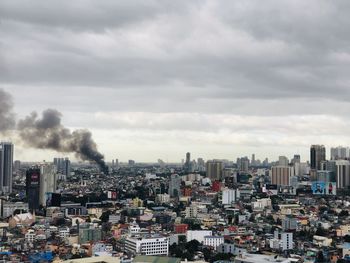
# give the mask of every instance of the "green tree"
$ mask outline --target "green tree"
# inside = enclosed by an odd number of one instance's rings
[[[320,250],[317,254],[315,261],[317,263],[321,263],[326,262],[326,260],[323,254],[322,250]]]
[[[101,216],[100,219],[103,223],[105,223],[109,221],[109,217],[111,212],[108,210],[106,211],[104,211]]]
[[[186,243],[185,248],[189,251],[194,253],[195,252],[199,250],[200,242],[194,239],[195,240],[191,240],[191,241]]]

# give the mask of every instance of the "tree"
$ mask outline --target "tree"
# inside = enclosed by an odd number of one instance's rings
[[[350,240],[350,236],[349,235],[345,235],[347,236],[344,236],[344,242],[348,242],[349,244]]]
[[[109,217],[111,212],[108,210],[106,211],[104,211],[101,216],[100,219],[103,223],[105,223],[109,221]]]
[[[320,250],[317,254],[315,262],[318,263],[322,263],[326,261],[324,257],[323,252]]]
[[[199,250],[200,242],[194,239],[195,240],[191,240],[191,241],[186,243],[185,247],[188,251],[193,252],[195,252]]]
[[[349,212],[347,210],[343,210],[339,213],[339,217],[345,217],[349,216]]]
[[[315,234],[315,235],[322,236],[327,236],[328,234],[326,230],[321,226],[319,226],[316,231]]]

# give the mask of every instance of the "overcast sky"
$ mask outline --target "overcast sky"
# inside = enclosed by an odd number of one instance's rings
[[[290,157],[295,153],[301,153],[303,161],[309,159],[310,144],[323,144],[327,146],[350,145],[349,127],[350,75],[350,1],[302,0],[278,0],[192,1],[156,0],[66,1],[29,1],[1,0],[0,5],[0,87],[13,95],[18,119],[34,110],[41,111],[47,108],[55,108],[64,114],[63,123],[70,128],[89,128],[107,160],[114,158],[121,160],[154,161],[160,158],[166,161],[180,161],[188,150],[194,157],[234,159],[238,156],[256,154],[257,158],[277,159],[280,154]],[[27,160],[51,159],[55,153],[17,147],[16,158]]]

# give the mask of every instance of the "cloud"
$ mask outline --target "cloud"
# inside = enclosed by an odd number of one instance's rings
[[[30,111],[53,107],[63,112],[67,123],[72,127],[88,128],[95,123],[107,132],[115,128],[119,134],[122,130],[137,131],[144,135],[152,129],[168,135],[172,132],[203,133],[212,136],[217,132],[223,132],[236,143],[250,145],[245,138],[255,134],[260,136],[254,143],[268,147],[276,140],[295,147],[302,141],[304,146],[313,143],[324,135],[327,142],[334,135],[347,141],[344,131],[349,122],[348,111],[350,95],[348,70],[350,63],[350,37],[347,31],[350,25],[350,3],[344,0],[338,1],[286,1],[266,0],[263,4],[259,1],[155,1],[67,1],[38,3],[30,0],[22,2],[6,0],[0,2],[0,85],[13,94],[19,113],[23,116]],[[211,145],[219,145],[221,140],[210,140]]]

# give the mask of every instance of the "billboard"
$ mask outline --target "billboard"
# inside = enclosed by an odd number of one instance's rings
[[[336,195],[336,182],[332,182],[314,181],[316,182],[312,182],[312,186],[311,187],[313,194],[318,195]]]
[[[263,188],[263,192],[269,195],[278,195],[278,188],[276,184],[266,184]]]
[[[40,171],[35,171],[35,170],[31,172],[29,176],[30,176],[30,185],[33,186],[39,185],[40,177]]]

